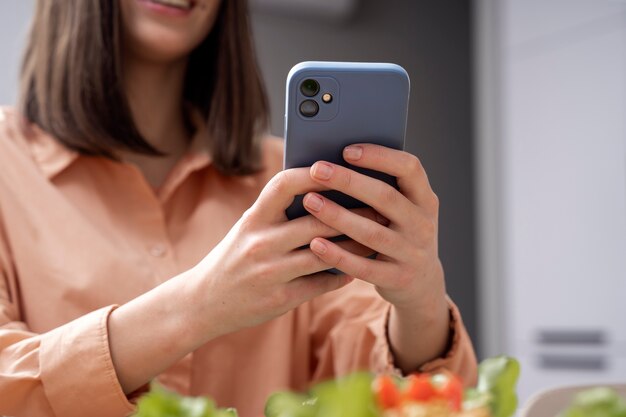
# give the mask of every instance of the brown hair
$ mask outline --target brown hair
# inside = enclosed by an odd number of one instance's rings
[[[121,16],[119,2],[115,0],[38,0],[22,65],[20,104],[21,111],[28,121],[36,124],[66,146],[81,153],[112,158],[114,150],[127,150],[150,155],[162,155],[159,151],[150,145],[140,134],[133,120],[122,83]],[[222,0],[215,24],[207,38],[191,54],[186,74],[184,99],[202,113],[207,123],[207,140],[214,164],[223,174],[244,175],[260,169],[260,147],[256,137],[267,128],[268,112],[267,101],[259,73],[250,33],[245,0]]]

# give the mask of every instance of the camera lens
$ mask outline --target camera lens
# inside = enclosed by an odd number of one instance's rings
[[[316,101],[312,100],[306,100],[301,103],[299,108],[302,115],[306,117],[311,117],[316,116],[319,110],[319,106]]]
[[[312,79],[307,79],[302,82],[300,86],[300,90],[302,94],[308,97],[312,97],[316,95],[319,91],[320,90],[320,86],[318,82],[316,80]]]

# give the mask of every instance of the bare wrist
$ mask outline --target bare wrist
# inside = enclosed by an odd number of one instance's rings
[[[426,363],[444,354],[449,343],[449,326],[450,318],[447,300],[444,296],[425,305],[415,306],[411,309],[407,307],[400,308],[393,306],[390,312],[388,332],[392,350],[397,366],[405,373],[413,372]]]
[[[212,300],[212,295],[207,283],[206,272],[196,266],[175,278],[181,282],[177,284],[179,295],[174,298],[181,330],[178,335],[193,351],[203,344],[217,337],[229,332],[224,321],[220,316],[220,303],[216,300]]]

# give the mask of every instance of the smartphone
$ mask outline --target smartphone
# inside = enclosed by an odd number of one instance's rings
[[[284,168],[308,167],[320,160],[342,165],[380,180],[397,187],[396,178],[383,173],[357,167],[347,163],[342,156],[344,147],[356,143],[372,143],[400,150],[404,149],[410,85],[408,73],[399,65],[387,63],[303,62],[293,67],[288,75],[286,93]],[[362,202],[335,190],[321,192],[328,198],[347,208],[366,207]],[[309,214],[302,205],[303,196],[297,196],[286,212],[289,220]]]

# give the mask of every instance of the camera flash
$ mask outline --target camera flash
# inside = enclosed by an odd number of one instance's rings
[[[331,94],[327,93],[324,93],[322,97],[322,101],[325,103],[329,103],[331,102],[333,98]]]

